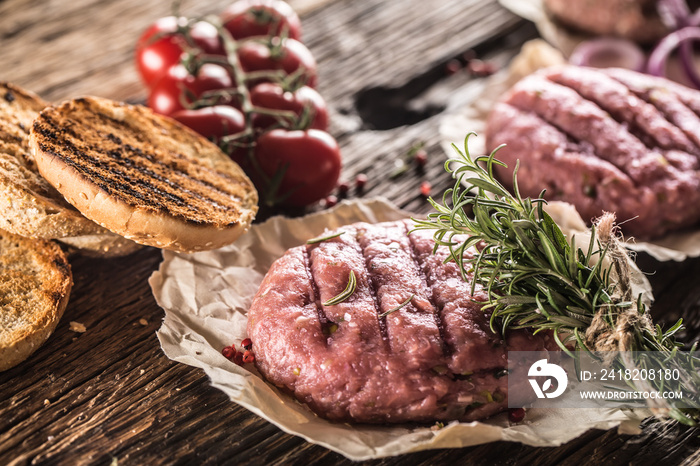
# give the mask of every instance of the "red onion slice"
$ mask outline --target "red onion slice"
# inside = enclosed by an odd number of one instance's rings
[[[586,66],[598,68],[615,67],[630,69],[636,71],[643,71],[645,66],[645,55],[638,45],[628,40],[608,37],[605,37],[582,42],[573,51],[569,59],[570,63],[581,66]]]
[[[693,13],[690,17],[688,23],[688,25],[693,26],[700,26],[700,9],[699,9]]]
[[[661,19],[665,26],[671,30],[675,30],[690,25],[690,11],[686,0],[659,0],[657,6],[657,10]]]
[[[678,30],[671,33],[661,40],[652,52],[647,63],[647,72],[652,75],[659,76],[665,76],[665,65],[669,56],[674,50],[680,46],[681,50],[680,59],[683,69],[689,79],[695,87],[700,89],[700,77],[695,68],[691,41],[696,40],[700,40],[700,27],[689,26]]]

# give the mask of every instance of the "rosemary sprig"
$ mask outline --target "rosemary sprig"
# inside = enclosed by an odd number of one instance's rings
[[[385,311],[386,312],[380,314],[378,318],[383,318],[394,312],[395,312],[407,306],[412,301],[415,296],[415,293],[409,296],[405,301],[396,307],[392,309]]]
[[[347,285],[343,292],[332,298],[323,303],[324,306],[329,306],[338,304],[344,301],[354,294],[356,287],[356,276],[353,270],[350,270],[348,281]]]
[[[517,181],[517,164],[513,173],[513,195],[494,177],[494,166],[506,166],[494,157],[499,147],[489,155],[471,157],[468,148],[469,134],[465,137],[464,152],[453,144],[457,157],[446,161],[445,168],[455,178],[455,186],[444,193],[442,203],[428,199],[435,210],[424,219],[415,219],[417,230],[434,230],[435,247],[444,246],[449,247],[450,257],[458,266],[465,280],[471,280],[473,295],[477,286],[483,286],[488,297],[482,309],[491,312],[491,327],[505,334],[509,329],[526,328],[535,332],[550,330],[561,349],[573,356],[571,350],[594,351],[633,351],[662,352],[670,362],[681,345],[672,336],[682,328],[682,320],[665,332],[658,326],[654,326],[640,297],[634,299],[630,288],[626,254],[616,240],[612,223],[593,225],[590,243],[583,249],[569,243],[560,228],[544,210],[543,191],[537,199],[523,198],[520,194]],[[686,424],[695,425],[700,419],[700,403],[691,404],[692,409],[680,409],[663,405],[659,411]],[[693,380],[686,380],[682,388],[698,395],[698,378],[693,376]],[[467,255],[467,249],[477,245],[480,252]]]
[[[306,244],[310,245],[320,243],[325,241],[331,239],[341,236],[344,232],[345,231],[341,231],[334,234],[330,234],[325,236],[314,238],[307,241]]]

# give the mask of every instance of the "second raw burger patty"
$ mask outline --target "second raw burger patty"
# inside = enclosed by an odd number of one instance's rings
[[[570,66],[547,69],[529,76],[517,83],[493,108],[487,122],[487,148],[491,150],[501,144],[507,144],[496,156],[511,168],[498,171],[502,180],[512,188],[512,169],[520,159],[518,182],[521,194],[536,197],[546,187],[548,200],[562,200],[573,203],[586,221],[601,215],[603,211],[615,212],[624,232],[640,238],[659,237],[671,231],[695,225],[700,219],[700,176],[698,159],[700,148],[700,93],[667,80],[620,69],[599,70]]]
[[[252,340],[258,369],[271,382],[290,391],[320,415],[335,420],[376,423],[481,419],[507,409],[508,384],[504,372],[507,350],[538,351],[553,345],[547,337],[535,336],[523,331],[512,331],[506,341],[489,329],[489,317],[474,300],[483,300],[486,296],[478,286],[474,296],[453,262],[443,263],[449,253],[445,247],[433,254],[434,243],[429,233],[415,232],[409,236],[410,220],[373,225],[361,223],[342,228],[340,236],[314,244],[292,248],[272,265],[252,303],[248,318],[248,335]],[[356,290],[347,300],[335,305],[322,304],[344,291],[352,271],[356,277]],[[391,311],[410,299],[410,303],[399,310]]]

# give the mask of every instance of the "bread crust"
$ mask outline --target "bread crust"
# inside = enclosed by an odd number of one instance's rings
[[[91,235],[84,235],[72,237],[64,237],[56,240],[70,248],[79,250],[81,254],[85,256],[106,258],[111,257],[117,257],[127,255],[143,248],[143,246],[128,239],[108,231],[103,234]]]
[[[0,293],[3,297],[0,315],[0,371],[4,371],[24,361],[49,338],[65,311],[73,283],[71,269],[65,254],[57,244],[51,241],[25,238],[0,230],[0,274],[4,278],[0,283]]]
[[[83,216],[74,208],[47,182],[38,173],[35,161],[30,152],[29,134],[33,121],[49,103],[30,92],[10,83],[0,82],[0,228],[27,237],[49,239],[73,236],[107,234],[106,230]]]
[[[141,244],[184,252],[214,249],[235,241],[250,226],[257,210],[257,192],[241,168],[214,144],[171,119],[155,114],[147,108],[94,97],[82,97],[43,110],[34,124],[31,133],[32,150],[41,175],[85,216],[113,232]]]

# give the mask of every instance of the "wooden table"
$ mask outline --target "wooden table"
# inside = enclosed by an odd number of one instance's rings
[[[0,375],[0,464],[284,464],[350,464],[344,457],[287,434],[235,404],[209,384],[204,372],[169,360],[162,354],[155,333],[164,314],[154,301],[147,280],[161,260],[160,251],[148,248],[120,259],[100,259],[71,255],[75,286],[65,316],[49,341],[26,362]],[[331,106],[334,134],[342,145],[346,181],[364,172],[370,180],[362,195],[351,189],[350,197],[382,195],[408,210],[423,214],[431,210],[419,190],[421,180],[431,182],[436,194],[452,184],[442,167],[445,156],[439,147],[438,124],[455,88],[478,85],[481,80],[463,71],[453,74],[445,73],[447,62],[469,50],[500,65],[506,64],[525,40],[538,36],[534,27],[489,0],[356,0],[298,1],[292,3],[303,13],[304,38],[320,65],[320,90]],[[169,2],[164,0],[79,0],[73,1],[5,0],[0,3],[0,79],[12,81],[55,101],[85,93],[142,103],[146,95],[132,64],[132,44],[151,21],[170,12]],[[367,462],[371,464],[569,464],[676,463],[697,464],[700,430],[646,423],[640,436],[618,435],[617,431],[592,431],[558,448],[535,448],[503,442],[462,449],[431,451]],[[700,290],[693,281],[700,274],[700,260],[663,264],[641,255],[639,263],[650,275],[657,301],[653,311],[658,321],[667,323],[682,315],[691,327],[683,337],[688,341],[700,335]],[[396,162],[415,142],[425,142],[430,159],[425,169],[391,177]],[[229,0],[214,0],[207,2],[184,2],[183,11],[187,16],[218,13]],[[71,320],[86,325],[86,333],[75,333],[68,328]]]

